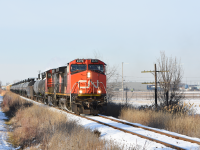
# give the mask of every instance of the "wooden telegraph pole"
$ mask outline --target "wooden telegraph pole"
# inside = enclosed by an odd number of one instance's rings
[[[123,78],[123,61],[122,64],[122,100],[123,102],[124,95],[124,91]]]
[[[154,71],[146,71],[141,71],[141,73],[153,73],[154,72],[155,80],[155,82],[151,82],[147,83],[147,82],[141,84],[155,84],[155,105],[157,109],[157,82],[158,84],[157,79],[157,72],[169,72],[167,71],[157,71],[156,66],[156,64],[154,64]]]
[[[157,75],[156,64],[154,64],[155,78],[155,105],[157,109]]]

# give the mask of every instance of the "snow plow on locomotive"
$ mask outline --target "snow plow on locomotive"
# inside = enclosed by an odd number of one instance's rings
[[[105,70],[106,64],[98,59],[75,59],[67,64],[67,66],[63,66],[58,68],[48,70],[38,75],[38,80],[29,79],[16,83],[11,86],[11,91],[35,100],[39,100],[47,104],[59,107],[63,109],[69,110],[77,114],[94,114],[92,115],[98,114],[99,110],[103,108],[107,104],[106,91],[106,79]]]

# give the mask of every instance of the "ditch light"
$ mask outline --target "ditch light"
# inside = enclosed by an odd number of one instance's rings
[[[89,72],[87,72],[87,78],[90,78],[91,77],[91,73]]]

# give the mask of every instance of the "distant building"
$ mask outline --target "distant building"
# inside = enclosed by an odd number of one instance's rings
[[[125,91],[127,87],[127,90],[132,91],[147,91],[147,85],[146,84],[142,84],[142,82],[124,82],[124,91]],[[122,83],[120,82],[119,81],[116,85],[115,89],[113,90],[118,91],[122,91]],[[109,87],[109,84],[113,84],[114,83],[109,83],[107,84]]]

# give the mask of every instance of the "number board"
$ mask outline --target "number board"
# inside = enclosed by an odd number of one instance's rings
[[[91,62],[93,63],[97,63],[99,61],[96,59],[92,59]]]
[[[82,59],[77,59],[76,62],[80,62],[83,63],[85,61]]]

